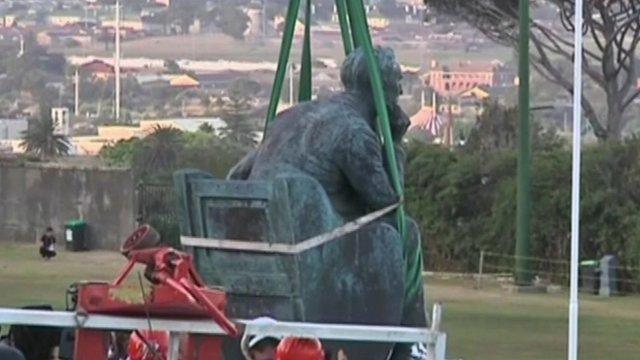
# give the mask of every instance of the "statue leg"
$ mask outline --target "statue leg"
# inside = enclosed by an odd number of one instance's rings
[[[402,318],[403,292],[398,290],[404,287],[403,247],[399,233],[391,224],[383,222],[375,222],[364,227],[357,232],[313,250],[303,256],[305,274],[302,283],[306,285],[305,301],[306,321],[313,322],[400,325]],[[393,344],[386,343],[323,341],[325,348],[335,355],[342,348],[349,359],[384,360],[392,350]]]

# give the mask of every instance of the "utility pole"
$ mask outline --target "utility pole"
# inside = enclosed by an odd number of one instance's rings
[[[267,14],[266,1],[268,0],[262,0],[262,34],[263,38],[266,38],[267,34]]]
[[[519,0],[519,107],[519,137],[517,179],[517,200],[515,262],[515,281],[518,286],[528,286],[532,284],[530,230],[531,206],[531,155],[530,132],[530,88],[529,53],[530,31],[529,0]]]
[[[116,0],[115,11],[115,58],[114,62],[115,76],[115,121],[116,123],[120,122],[120,98],[121,94],[120,71],[120,0]]]
[[[74,114],[76,117],[79,116],[79,72],[78,68],[75,69],[74,82],[75,87],[74,96]]]
[[[25,52],[25,42],[24,37],[21,32],[19,37],[20,47],[19,52],[17,56],[19,58],[23,56]]]

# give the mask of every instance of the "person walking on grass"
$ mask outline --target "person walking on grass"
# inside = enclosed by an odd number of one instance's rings
[[[55,246],[56,240],[52,227],[47,227],[44,235],[40,239],[41,245],[39,250],[41,257],[47,260],[51,259],[52,257],[56,256]]]

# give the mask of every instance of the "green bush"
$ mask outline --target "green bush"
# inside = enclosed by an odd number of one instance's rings
[[[480,250],[513,255],[515,243],[516,189],[517,154],[514,149],[496,149],[489,151],[453,151],[437,146],[414,143],[409,147],[406,180],[406,195],[408,212],[417,220],[422,232],[427,268],[441,270],[475,271]],[[622,266],[636,268],[640,266],[640,219],[636,213],[640,199],[640,139],[631,139],[623,143],[586,145],[582,155],[581,210],[581,259],[590,259],[613,253],[619,256]],[[570,251],[571,169],[571,152],[564,146],[543,146],[534,150],[532,168],[532,213],[531,232],[532,256],[545,259],[569,259]],[[538,270],[567,273],[566,266],[549,262],[538,265]],[[627,271],[622,275],[640,281],[640,271]]]

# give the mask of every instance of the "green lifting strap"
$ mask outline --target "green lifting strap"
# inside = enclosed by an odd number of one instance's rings
[[[348,15],[347,6],[346,0],[336,0],[336,8],[339,22],[341,30],[341,34],[345,53],[345,55],[349,55],[353,50],[353,38],[352,40]]]
[[[306,0],[305,17],[305,24],[303,48],[301,62],[301,73],[300,77],[299,100],[301,102],[306,101],[310,101],[312,97],[312,71],[311,48],[311,0]]]
[[[277,108],[280,101],[281,94],[287,68],[296,23],[300,6],[300,0],[290,0],[290,2],[286,16],[282,42],[281,45],[276,73],[272,88],[268,110],[264,128],[264,132],[265,136],[269,123],[276,117]]]
[[[351,27],[351,33],[353,45],[354,49],[358,48],[362,45],[362,41],[354,31],[354,19],[356,18],[353,13],[358,4],[355,3],[359,2],[363,7],[362,0],[344,0],[346,5],[346,11],[349,19],[349,23]]]
[[[377,115],[377,131],[379,136],[383,141],[386,157],[388,161],[391,180],[395,190],[402,201],[404,195],[391,132],[389,115],[387,109],[381,75],[368,27],[365,8],[361,0],[349,0],[349,4],[351,28],[357,43],[364,47],[364,51],[367,58]],[[404,246],[406,261],[405,284],[405,298],[414,298],[419,292],[422,286],[422,254],[419,249],[411,260],[408,256],[409,247],[406,217],[402,203],[397,210],[398,228],[405,242]]]

